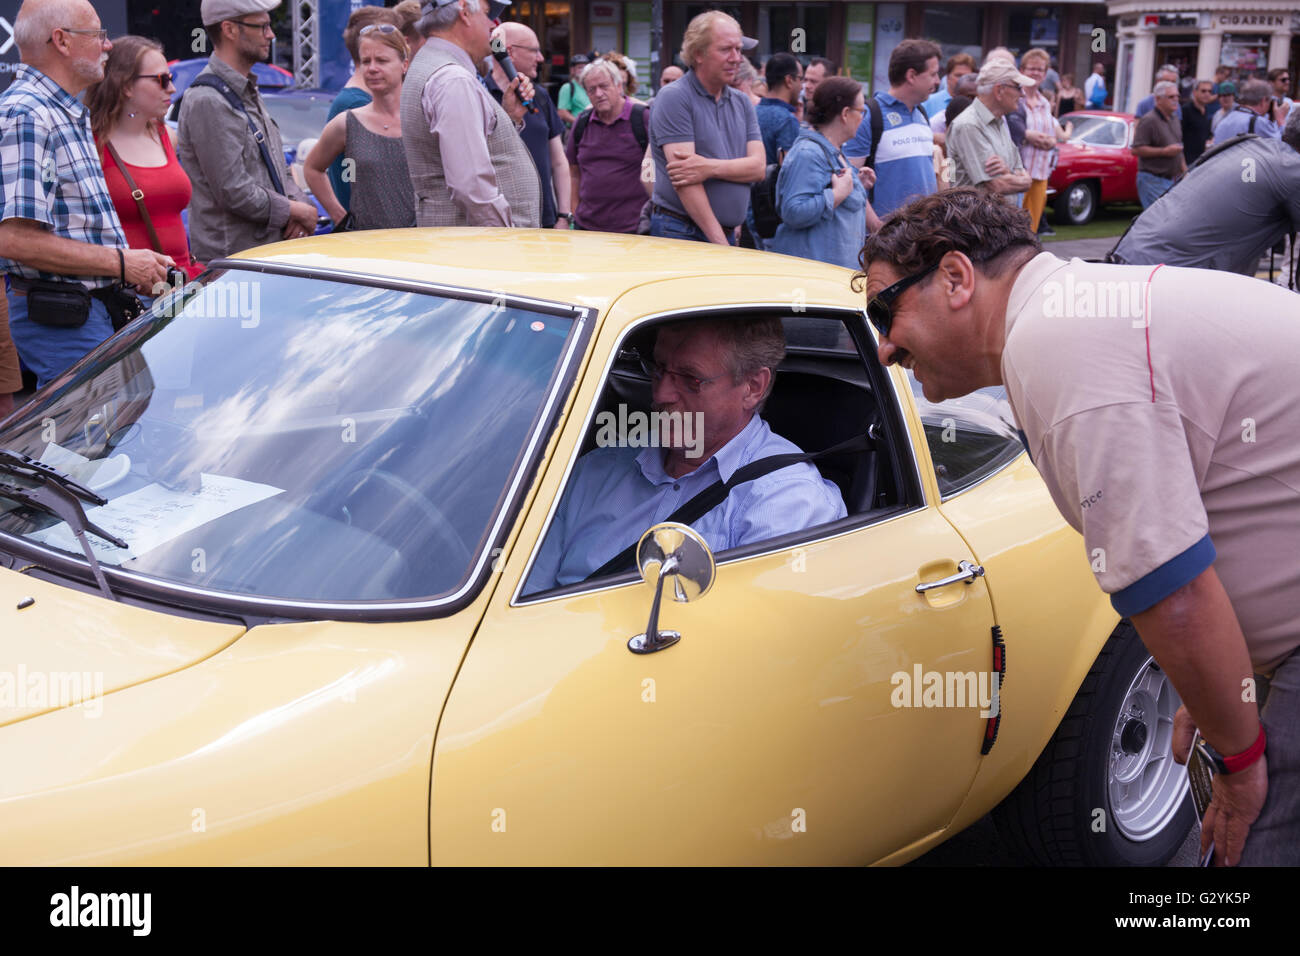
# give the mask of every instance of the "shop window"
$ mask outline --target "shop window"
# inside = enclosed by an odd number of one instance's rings
[[[764,62],[771,53],[788,51],[793,52],[804,61],[813,56],[827,56],[828,44],[829,4],[772,5],[764,4],[759,7],[759,51]],[[803,49],[796,51],[791,48],[796,29],[803,30]]]
[[[939,8],[932,8],[924,10],[922,36],[938,43],[943,51],[942,71],[949,57],[959,53],[966,53],[974,57],[977,63],[981,62],[984,52],[979,40],[983,35],[983,10],[976,6],[950,6]]]

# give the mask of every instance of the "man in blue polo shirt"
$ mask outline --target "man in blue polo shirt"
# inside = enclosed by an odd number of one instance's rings
[[[877,178],[869,197],[867,212],[867,226],[870,233],[879,228],[880,220],[913,199],[936,192],[936,181],[933,162],[933,134],[924,112],[918,108],[933,92],[938,81],[941,51],[938,45],[928,40],[908,39],[901,42],[891,54],[888,71],[890,91],[875,93],[855,135],[843,148],[844,155],[858,168],[869,165],[875,170]],[[873,143],[872,112],[877,105],[880,113],[882,133],[878,144]]]

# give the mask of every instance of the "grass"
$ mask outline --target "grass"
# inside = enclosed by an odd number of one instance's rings
[[[1045,244],[1056,241],[1112,237],[1118,238],[1125,230],[1133,218],[1137,216],[1142,210],[1140,205],[1115,204],[1102,207],[1092,221],[1083,226],[1071,226],[1059,224],[1055,221],[1054,214],[1049,208],[1044,214],[1050,216],[1049,222],[1057,235],[1042,240]]]

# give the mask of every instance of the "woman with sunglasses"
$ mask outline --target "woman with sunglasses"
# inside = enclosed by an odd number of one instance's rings
[[[162,120],[169,107],[174,88],[162,47],[150,39],[130,35],[114,40],[104,70],[104,78],[87,89],[86,102],[110,195],[131,248],[151,249],[170,256],[191,280],[204,268],[191,258],[186,230],[181,215],[191,200],[191,182],[178,161],[171,132]],[[138,202],[133,193],[142,194]]]
[[[840,149],[855,133],[866,111],[861,84],[847,77],[832,77],[819,83],[806,110],[811,128],[802,131],[785,157],[777,181],[777,209],[783,221],[766,247],[769,251],[812,259],[857,269],[858,254],[865,240],[867,197],[863,179],[872,175],[869,170],[859,171],[847,161]]]
[[[304,174],[308,185],[339,229],[403,228],[415,225],[415,202],[401,136],[400,108],[402,84],[409,62],[408,48],[399,28],[387,23],[375,23],[360,29],[358,45],[360,74],[373,99],[369,104],[340,114],[328,122],[304,163]],[[327,172],[327,167],[340,155],[353,162],[350,208],[346,211],[333,191]]]

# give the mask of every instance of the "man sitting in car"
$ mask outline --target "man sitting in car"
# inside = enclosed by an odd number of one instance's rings
[[[740,467],[764,457],[800,452],[794,444],[774,434],[759,414],[772,388],[775,370],[785,355],[784,331],[778,318],[759,320],[707,319],[660,327],[651,359],[642,361],[651,378],[653,412],[668,413],[675,427],[661,429],[660,443],[640,441],[635,431],[614,436],[612,429],[597,432],[598,447],[579,460],[529,580],[529,592],[581,582],[637,541],[647,528],[666,519],[698,494],[718,482],[729,480]],[[797,463],[735,486],[726,499],[691,524],[715,552],[758,542],[846,516],[846,508],[839,490],[810,463]]]

